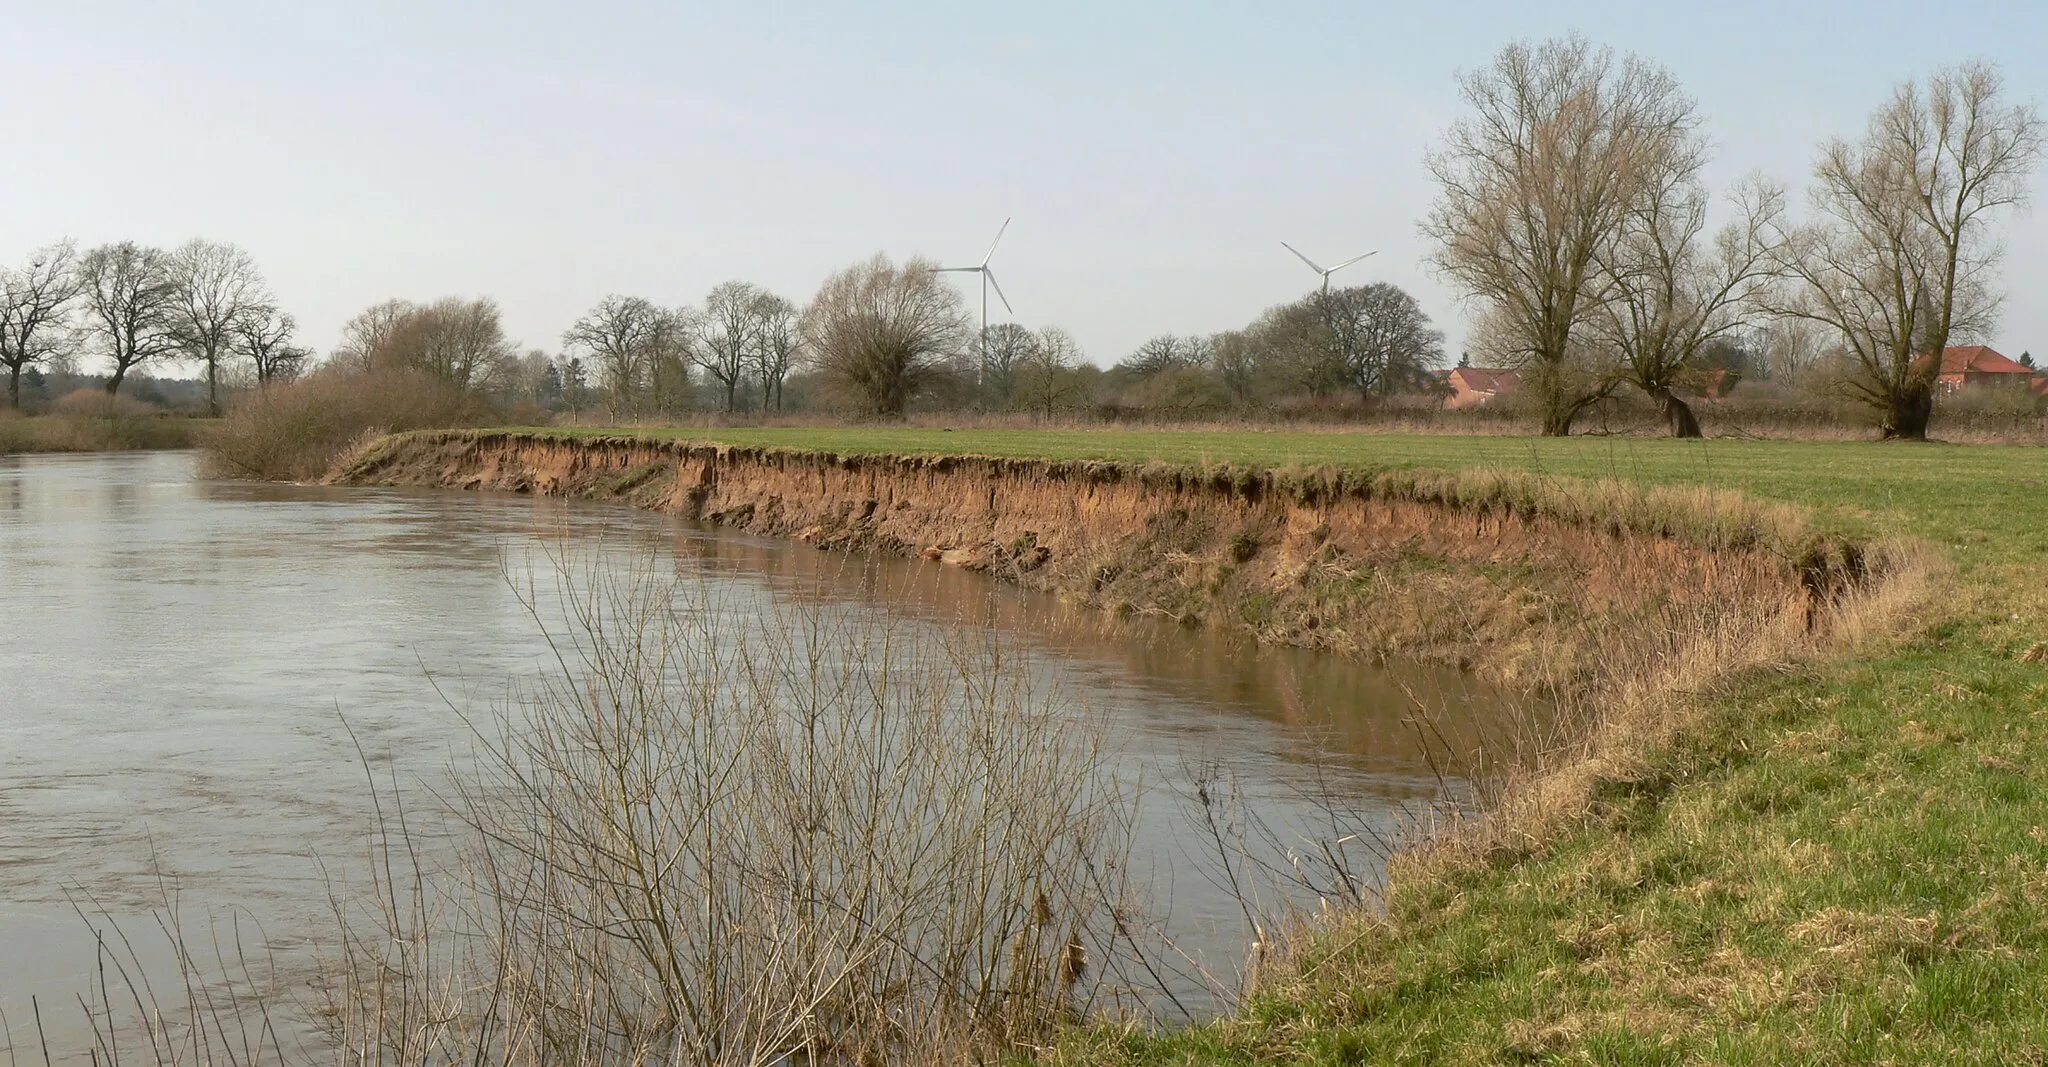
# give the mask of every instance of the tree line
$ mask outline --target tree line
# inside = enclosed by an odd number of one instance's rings
[[[1430,394],[1440,387],[1433,373],[1445,362],[1444,337],[1411,294],[1389,282],[1318,291],[1268,309],[1246,326],[1209,335],[1161,334],[1148,340],[1110,369],[1092,392],[1103,406],[1189,416],[1225,410],[1252,411],[1294,399],[1314,404],[1341,399],[1364,409],[1402,393]]]
[[[150,364],[176,360],[199,366],[206,382],[209,414],[220,415],[225,372],[243,363],[258,383],[292,378],[313,353],[294,343],[296,321],[280,309],[250,255],[233,245],[195,239],[174,249],[159,249],[126,241],[98,246],[82,252],[68,239],[36,250],[21,267],[0,269],[0,363],[7,371],[9,407],[20,407],[23,375],[53,364],[65,365],[81,354],[98,354],[112,366],[103,388],[115,394],[129,373]]]
[[[1701,429],[1679,389],[1712,349],[1765,330],[1793,339],[1819,337],[1843,390],[1872,409],[1884,437],[1924,438],[1944,348],[1985,338],[1997,312],[1995,218],[2026,201],[2028,180],[2043,148],[2042,118],[2035,106],[2008,101],[1998,69],[1975,61],[1898,85],[1858,139],[1830,138],[1819,151],[1805,219],[1792,217],[1783,188],[1762,177],[1747,178],[1725,193],[1733,221],[1709,231],[1711,197],[1702,177],[1709,153],[1698,107],[1665,68],[1572,38],[1504,48],[1489,65],[1460,79],[1467,112],[1427,160],[1439,194],[1422,230],[1433,240],[1435,265],[1480,311],[1472,346],[1492,362],[1519,368],[1539,407],[1544,434],[1566,435],[1580,412],[1628,385],[1661,404],[1673,434],[1697,436]]]
[[[1885,437],[1925,436],[1943,348],[1984,338],[1999,311],[1997,217],[2024,204],[2044,139],[2038,109],[2009,101],[1996,68],[1972,62],[1898,85],[1859,137],[1822,144],[1804,218],[1794,218],[1784,187],[1755,175],[1714,196],[1703,179],[1710,152],[1698,106],[1663,67],[1573,38],[1509,46],[1459,82],[1466,110],[1425,160],[1438,192],[1423,228],[1435,267],[1476,310],[1468,348],[1481,362],[1516,368],[1545,434],[1568,434],[1581,414],[1627,387],[1651,400],[1676,435],[1701,433],[1687,396],[1713,368],[1829,366],[1839,388],[1870,407]],[[834,273],[804,306],[744,280],[716,285],[698,305],[670,306],[640,296],[608,295],[563,333],[558,355],[511,342],[491,299],[385,300],[353,318],[328,362],[338,371],[404,370],[547,408],[601,408],[617,416],[784,410],[794,384],[805,403],[899,417],[915,402],[1043,414],[1088,407],[1183,415],[1256,408],[1295,398],[1372,405],[1400,393],[1438,390],[1444,338],[1411,295],[1388,283],[1322,290],[1271,308],[1243,327],[1206,336],[1159,335],[1102,372],[1064,329],[1003,323],[979,331],[933,261],[877,256]],[[196,239],[172,250],[119,242],[81,252],[68,240],[37,250],[21,268],[0,270],[0,358],[17,408],[24,373],[90,353],[110,364],[109,393],[134,369],[171,360],[203,368],[209,413],[219,414],[225,385],[290,380],[313,362],[249,256],[236,246]]]
[[[669,309],[643,297],[609,295],[564,333],[561,377],[565,384],[586,382],[604,408],[621,415],[706,407],[726,412],[784,410],[787,384],[800,375],[834,392],[843,404],[869,416],[900,416],[919,398],[936,397],[948,403],[1021,405],[1051,413],[1071,399],[1071,377],[1084,357],[1071,335],[1055,326],[1033,331],[1016,324],[997,324],[983,335],[971,322],[962,296],[940,279],[934,262],[916,257],[900,264],[880,254],[831,275],[804,307],[751,283],[731,280],[712,289],[701,305]],[[692,400],[695,387],[708,391],[707,403]]]

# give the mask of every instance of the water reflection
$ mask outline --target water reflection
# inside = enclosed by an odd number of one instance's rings
[[[1419,735],[1415,708],[1496,708],[1508,697],[1456,671],[1411,664],[1381,669],[1302,649],[1257,647],[1238,635],[1143,617],[1118,618],[956,568],[888,557],[847,557],[780,540],[746,537],[722,530],[685,528],[677,533],[674,553],[717,573],[764,577],[781,595],[856,600],[948,624],[994,628],[1059,657],[1101,684],[1137,686],[1149,691],[1139,710],[1164,712],[1146,725],[1171,733],[1208,732],[1217,714],[1263,720],[1282,728],[1264,739],[1274,753],[1339,760],[1354,769],[1435,779],[1423,748],[1454,760],[1479,750],[1490,723],[1481,715],[1444,716]]]

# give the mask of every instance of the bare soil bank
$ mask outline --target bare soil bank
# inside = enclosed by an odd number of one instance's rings
[[[1464,666],[1509,683],[1582,693],[1621,668],[1680,654],[1691,641],[1738,621],[1745,632],[1804,620],[1868,576],[1859,546],[1813,533],[1798,513],[1703,491],[1656,490],[1496,471],[1278,471],[942,456],[874,456],[526,432],[444,431],[386,436],[340,461],[329,482],[504,490],[618,502],[835,549],[882,550],[967,567],[1108,609],[1241,627],[1260,639],[1370,657],[1405,657]]]

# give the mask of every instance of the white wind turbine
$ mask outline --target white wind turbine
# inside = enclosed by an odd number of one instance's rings
[[[993,286],[1005,309],[1014,315],[1014,311],[994,278],[989,262],[1011,220],[1006,218],[983,258],[976,266],[968,267],[934,268],[934,273],[953,272],[964,272],[979,273],[982,282],[980,351],[981,373],[985,373],[987,368],[988,290]]]
[[[1282,240],[1282,245],[1299,258],[1322,277],[1322,293],[1327,296],[1331,276],[1336,272],[1376,254],[1377,250],[1372,250],[1328,268],[1324,268]]]
[[[1282,240],[1281,244],[1322,277],[1321,299],[1323,315],[1330,334],[1333,358],[1340,358],[1339,340],[1328,299],[1331,276],[1338,271],[1376,254],[1377,250],[1372,250],[1328,268],[1324,268]]]

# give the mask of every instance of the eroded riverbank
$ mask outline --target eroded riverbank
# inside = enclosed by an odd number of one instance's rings
[[[1797,511],[1703,491],[1652,490],[1500,472],[1282,471],[936,456],[853,455],[539,432],[452,431],[396,435],[376,442],[338,465],[331,483],[487,489],[613,501],[831,548],[874,549],[977,570],[1112,611],[1222,624],[1265,641],[1372,658],[1426,661],[1473,669],[1503,684],[1582,693],[1709,642],[1764,628],[1809,628],[1821,611],[1867,579],[1871,561],[1862,545],[1816,533]]]

